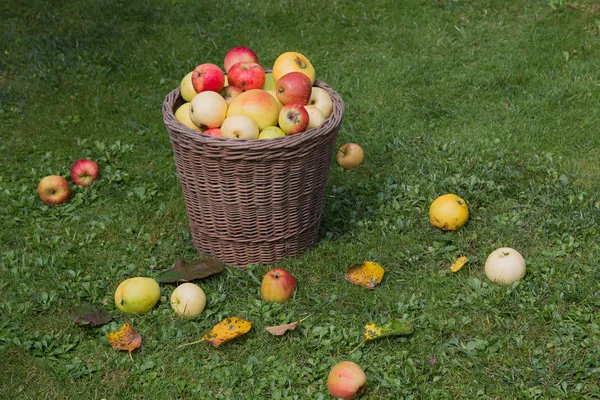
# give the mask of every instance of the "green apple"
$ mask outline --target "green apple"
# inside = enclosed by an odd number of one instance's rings
[[[187,102],[190,102],[197,93],[196,92],[193,86],[192,81],[192,75],[193,71],[190,71],[189,73],[185,75],[181,82],[180,89],[182,98]]]
[[[116,307],[121,311],[128,314],[142,314],[151,310],[156,304],[160,298],[160,287],[155,279],[144,277],[134,277],[121,282],[117,288],[114,296]]]
[[[263,129],[258,136],[258,139],[271,139],[279,137],[283,137],[287,136],[283,130],[276,126],[270,126]]]
[[[267,72],[266,74],[265,72],[265,81],[263,85],[262,89],[268,91],[272,90],[275,91],[276,89],[276,85],[275,81],[271,72]]]

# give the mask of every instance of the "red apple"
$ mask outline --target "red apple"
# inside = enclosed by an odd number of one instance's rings
[[[243,93],[243,90],[236,86],[228,85],[223,88],[220,92],[221,96],[224,98],[228,106],[230,105],[234,98]]]
[[[207,129],[207,130],[202,133],[204,133],[211,136],[220,137],[222,136],[220,128],[210,128],[212,129]]]
[[[227,75],[229,84],[238,87],[244,91],[254,89],[261,89],[265,82],[265,71],[259,64],[252,62],[240,62],[233,65],[229,70]]]
[[[99,167],[97,163],[92,160],[88,159],[80,159],[73,164],[70,170],[70,176],[72,181],[77,185],[87,187],[98,178],[99,172]]]
[[[336,157],[338,165],[339,165],[346,170],[352,169],[362,164],[364,160],[364,152],[362,148],[358,144],[354,143],[345,143],[338,151]]]
[[[258,64],[259,60],[255,52],[247,47],[242,46],[238,46],[229,50],[225,56],[224,61],[224,69],[228,74],[229,70],[233,65],[243,61],[253,62]]]
[[[312,84],[310,78],[302,72],[290,72],[281,77],[276,83],[276,95],[278,100],[284,105],[292,103],[297,103],[303,105],[307,105],[311,97],[312,89]]]
[[[205,91],[212,91],[219,92],[224,87],[225,75],[219,66],[209,63],[199,64],[193,71],[191,80],[194,90],[198,93]]]
[[[363,394],[367,385],[367,378],[360,366],[353,362],[349,361],[342,361],[334,366],[330,371],[327,381],[328,390],[331,395],[336,398],[340,398],[346,400],[355,399]]]
[[[267,301],[282,302],[291,298],[292,298],[297,288],[297,284],[296,280],[289,272],[282,268],[276,268],[271,270],[264,276],[261,287],[262,298]]]
[[[56,175],[45,176],[39,183],[38,192],[41,200],[47,203],[56,204],[60,204],[68,199],[69,199],[71,191],[68,181],[64,177]]]
[[[288,135],[298,134],[306,130],[309,123],[309,115],[303,104],[290,103],[283,106],[279,114],[278,122],[281,129]]]

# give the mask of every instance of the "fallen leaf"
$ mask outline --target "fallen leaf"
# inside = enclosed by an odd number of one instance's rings
[[[100,308],[89,303],[84,303],[77,306],[72,307],[70,311],[70,315],[74,323],[80,326],[85,326],[94,327],[104,325],[112,320],[112,316],[108,314]]]
[[[413,325],[408,321],[403,319],[393,318],[383,325],[378,325],[372,322],[365,325],[364,330],[364,340],[369,341],[388,336],[406,336],[412,334],[414,331]]]
[[[290,330],[294,330],[297,326],[299,324],[303,321],[311,315],[309,315],[304,318],[298,321],[291,323],[277,326],[273,326],[265,327],[265,328],[268,332],[275,336],[281,336],[285,334],[286,332]]]
[[[178,348],[204,341],[211,343],[214,347],[218,347],[222,344],[246,333],[251,329],[251,322],[246,321],[237,317],[232,317],[230,318],[226,318],[216,325],[208,332],[202,336],[201,340],[194,342],[181,345]]]
[[[362,264],[355,264],[350,266],[345,273],[345,278],[351,283],[368,288],[373,288],[381,282],[385,271],[378,263],[369,261],[367,261]]]
[[[457,258],[450,268],[450,271],[453,272],[458,272],[464,265],[468,260],[467,257],[463,256]]]
[[[141,346],[142,340],[141,336],[138,332],[134,330],[130,324],[125,323],[119,330],[114,332],[108,333],[108,339],[114,349],[119,350],[127,350],[132,361],[134,361],[130,353]]]
[[[186,282],[207,277],[214,274],[219,273],[224,269],[223,264],[218,258],[208,258],[205,259],[193,261],[189,263],[183,260],[178,260],[173,267],[162,272],[156,279],[159,283]]]

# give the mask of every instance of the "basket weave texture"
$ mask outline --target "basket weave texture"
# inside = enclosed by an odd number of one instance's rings
[[[320,126],[295,135],[267,140],[227,139],[201,134],[179,123],[173,114],[183,102],[179,87],[167,95],[162,107],[163,117],[173,149],[176,167],[183,193],[189,226],[194,246],[198,252],[212,255],[229,264],[240,265],[274,263],[302,252],[316,243],[324,205],[326,184],[344,111],[344,104],[340,96],[326,83],[317,80],[314,85],[324,89],[331,95],[334,105],[332,115]]]

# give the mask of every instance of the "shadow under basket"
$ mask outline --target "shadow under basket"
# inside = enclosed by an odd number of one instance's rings
[[[226,139],[203,134],[186,127],[175,119],[174,112],[184,103],[178,87],[167,95],[162,107],[163,117],[173,149],[176,167],[183,193],[189,226],[195,248],[198,252],[215,256],[225,263],[240,266],[258,263],[274,263],[302,252],[316,243],[324,205],[326,184],[335,150],[335,144],[344,112],[344,104],[340,96],[327,84],[316,80],[314,85],[325,89],[331,96],[334,106],[331,116],[320,126],[292,136],[265,140],[247,139]]]

